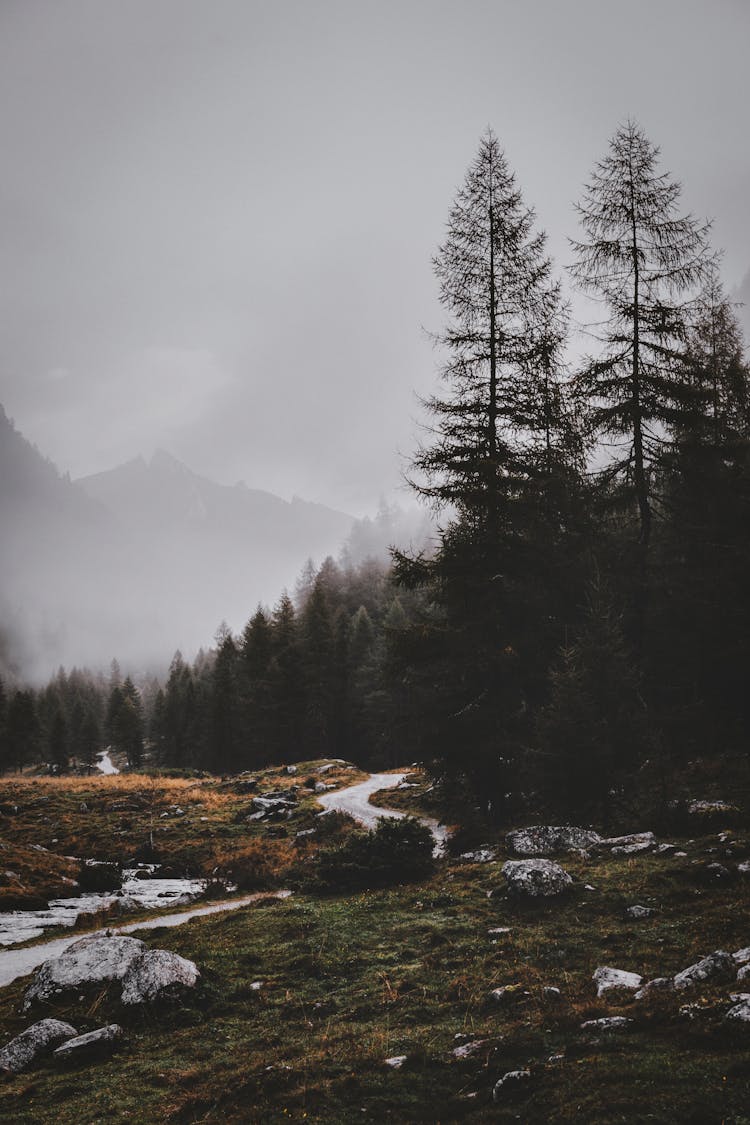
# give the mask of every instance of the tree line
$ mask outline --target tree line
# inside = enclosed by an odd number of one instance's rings
[[[441,359],[439,388],[423,405],[428,422],[408,472],[410,484],[435,513],[435,534],[422,551],[393,550],[391,566],[374,562],[307,567],[293,599],[285,593],[272,611],[259,606],[239,637],[222,628],[212,649],[189,665],[177,653],[163,684],[100,683],[87,704],[79,675],[61,676],[36,698],[21,690],[2,702],[4,764],[20,765],[18,732],[35,707],[50,759],[64,761],[64,746],[86,761],[98,727],[138,767],[145,739],[152,759],[166,766],[224,772],[327,755],[377,766],[420,760],[438,776],[464,782],[487,813],[509,820],[524,802],[608,822],[647,766],[664,780],[690,757],[745,753],[748,732],[747,671],[750,604],[746,583],[750,553],[750,374],[735,308],[723,290],[709,226],[682,212],[680,183],[660,168],[660,152],[635,122],[619,127],[583,192],[570,276],[595,310],[591,354],[570,361],[571,314],[531,208],[527,206],[496,135],[486,132],[454,201],[434,264],[446,326],[435,336]]]

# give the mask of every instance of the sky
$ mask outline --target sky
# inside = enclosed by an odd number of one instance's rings
[[[488,124],[495,130],[560,269],[571,259],[567,239],[577,235],[574,201],[619,123],[634,117],[662,151],[662,166],[683,183],[685,209],[714,220],[714,243],[725,249],[724,280],[731,291],[750,271],[750,151],[747,128],[750,3],[734,0],[268,0],[0,0],[0,400],[20,431],[74,479],[162,447],[209,478],[323,502],[360,516],[376,509],[381,496],[398,499],[402,472],[418,438],[419,396],[434,389],[438,359],[428,334],[444,324],[431,266],[454,196]]]

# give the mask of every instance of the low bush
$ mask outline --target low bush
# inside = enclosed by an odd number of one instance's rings
[[[381,818],[373,831],[349,835],[342,843],[320,850],[316,863],[316,880],[319,886],[328,890],[354,890],[380,887],[419,880],[429,876],[434,868],[433,848],[434,842],[430,830],[413,817],[399,818]]]

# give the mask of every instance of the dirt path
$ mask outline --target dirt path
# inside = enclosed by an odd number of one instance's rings
[[[407,773],[378,773],[372,775],[365,781],[346,788],[319,796],[318,801],[323,806],[325,811],[339,811],[347,813],[368,828],[374,828],[378,819],[383,817],[396,818],[403,818],[406,814],[400,811],[382,808],[370,804],[370,798],[373,793],[386,789],[394,788],[407,778]],[[429,817],[419,817],[420,821],[430,829],[434,837],[436,854],[442,852],[446,845],[448,834],[446,827]]]
[[[89,934],[79,933],[55,939],[30,947],[0,951],[0,988],[30,973],[49,958],[60,956],[72,943]],[[289,897],[290,891],[261,892],[239,899],[223,901],[173,914],[158,915],[136,922],[119,926],[106,927],[111,933],[130,933],[142,929],[177,926],[188,921],[192,918],[237,909],[263,899]]]

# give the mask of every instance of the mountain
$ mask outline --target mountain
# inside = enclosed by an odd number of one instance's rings
[[[241,486],[226,487],[199,476],[167,453],[159,451],[147,462],[141,457],[113,469],[71,483],[16,430],[0,407],[0,675],[17,674],[38,679],[49,675],[60,663],[106,667],[113,656],[136,670],[167,662],[178,647],[187,655],[210,643],[221,621],[240,631],[259,601],[270,605],[295,580],[307,558],[336,554],[352,529],[354,518],[324,506],[299,500],[286,501],[270,493]]]

